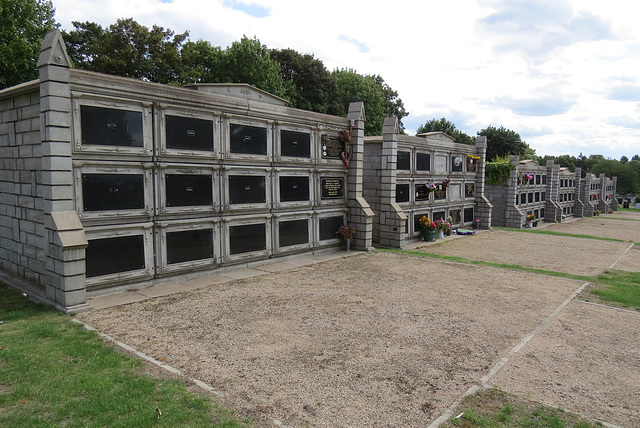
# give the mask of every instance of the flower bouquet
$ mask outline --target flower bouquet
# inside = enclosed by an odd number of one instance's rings
[[[437,224],[431,220],[431,219],[425,216],[423,216],[423,217],[419,219],[419,223],[422,230],[425,231],[430,231],[432,232],[437,230]]]

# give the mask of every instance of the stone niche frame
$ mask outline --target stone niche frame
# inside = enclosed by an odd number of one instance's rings
[[[209,166],[203,166],[188,164],[173,164],[159,163],[155,173],[157,181],[156,191],[157,191],[158,210],[157,215],[162,216],[180,214],[202,213],[203,214],[215,214],[219,213],[221,208],[220,193],[220,175],[219,166],[215,165]],[[168,206],[167,184],[166,186],[167,175],[207,175],[211,176],[212,196],[212,205],[177,206]]]
[[[152,103],[122,98],[116,98],[104,95],[94,95],[75,91],[72,95],[72,116],[73,124],[72,128],[73,154],[76,158],[83,155],[92,156],[98,155],[103,159],[130,159],[151,161],[154,152],[153,143],[153,126]],[[82,141],[81,111],[83,106],[105,108],[115,110],[130,111],[140,113],[142,117],[143,147],[135,147],[108,145],[86,144]]]
[[[241,218],[233,217],[223,218],[221,224],[221,229],[223,246],[222,251],[222,262],[226,264],[233,264],[245,262],[249,260],[255,260],[268,258],[272,255],[273,247],[271,227],[272,229],[272,215],[267,213],[245,216]],[[257,225],[264,224],[265,240],[265,248],[231,254],[231,227],[237,227]]]
[[[221,179],[222,187],[221,191],[222,197],[222,210],[229,213],[233,212],[250,211],[265,211],[271,209],[272,205],[272,197],[273,193],[272,188],[273,181],[272,179],[273,175],[272,168],[223,166],[221,170]],[[265,180],[265,203],[246,203],[230,204],[230,183],[229,176],[240,176],[255,177],[262,176]]]
[[[155,239],[157,252],[156,269],[158,275],[170,274],[177,272],[188,271],[194,269],[211,269],[219,266],[221,262],[220,233],[220,217],[214,217],[203,219],[191,219],[187,221],[180,220],[157,222],[155,229]],[[168,264],[168,253],[167,234],[175,232],[183,232],[203,230],[206,229],[212,229],[212,238],[213,254],[211,258],[193,260]]]
[[[281,255],[299,252],[305,250],[311,250],[314,245],[314,230],[313,211],[301,211],[303,212],[291,213],[284,213],[274,214],[273,221],[273,225],[272,229],[273,233],[272,242],[274,243],[274,247],[273,251],[274,255]],[[307,242],[290,245],[283,247],[281,246],[280,237],[280,233],[281,223],[292,221],[298,221],[303,220],[307,221]]]
[[[317,197],[314,204],[319,207],[341,206],[346,208],[348,193],[347,177],[345,173],[333,170],[329,170],[325,171],[319,171],[315,173],[315,193]],[[342,185],[343,193],[342,197],[338,196],[327,196],[323,197],[323,183],[327,180],[331,180],[332,183],[337,180],[342,180]],[[331,191],[336,187],[333,185]]]
[[[314,191],[313,178],[313,169],[289,168],[274,168],[273,179],[273,209],[289,209],[302,208],[311,209],[316,203],[316,196]],[[307,178],[308,193],[309,197],[307,201],[281,201],[280,177],[285,177]]]
[[[282,163],[295,163],[296,165],[305,164],[315,164],[318,159],[318,146],[320,145],[318,131],[317,129],[310,127],[306,127],[294,124],[280,122],[276,122],[274,128],[274,150],[273,157],[275,162]],[[282,155],[282,131],[286,131],[300,133],[309,134],[310,145],[309,150],[309,157],[293,156]]]
[[[201,110],[190,108],[184,108],[171,105],[159,104],[158,108],[155,113],[156,117],[156,134],[158,138],[158,147],[155,147],[155,153],[159,160],[173,161],[176,160],[183,162],[187,160],[191,162],[208,162],[222,158],[222,137],[220,113],[216,111]],[[212,121],[213,147],[211,151],[185,148],[171,148],[167,147],[167,116],[175,116],[190,119],[195,119],[208,121]]]
[[[273,139],[274,121],[272,120],[255,118],[249,119],[245,117],[235,115],[223,114],[221,123],[222,143],[224,159],[230,160],[249,161],[256,161],[262,163],[271,161],[273,157]],[[266,130],[266,154],[258,154],[231,152],[231,125],[236,125],[263,128]]]
[[[153,169],[153,164],[149,163],[136,164],[120,163],[73,161],[73,170],[75,185],[75,199],[76,211],[79,217],[82,221],[86,221],[119,218],[132,218],[151,217],[155,212],[154,202]],[[83,174],[88,174],[141,175],[143,178],[144,208],[125,210],[120,209],[92,211],[85,211],[84,207],[84,203],[82,179]]]
[[[95,289],[103,288],[106,286],[110,287],[115,284],[132,281],[132,279],[143,280],[154,278],[155,270],[153,232],[153,224],[149,222],[143,223],[135,223],[128,225],[105,226],[85,228],[85,234],[90,248],[92,240],[113,238],[142,235],[143,241],[145,268],[120,272],[86,278],[86,286],[88,291]]]

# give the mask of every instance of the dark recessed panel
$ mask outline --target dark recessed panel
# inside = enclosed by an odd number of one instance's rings
[[[230,204],[259,203],[266,203],[265,176],[229,176],[229,200]]]
[[[124,210],[137,209],[144,209],[145,205],[144,198],[144,178],[142,174],[82,174],[82,179],[83,207],[84,211]]]
[[[339,199],[344,197],[344,178],[321,178],[321,189],[322,199]]]
[[[170,232],[166,233],[167,257],[167,264],[179,263],[196,260],[209,259],[213,258],[213,229],[203,229],[197,230]]]
[[[309,201],[309,177],[293,177],[281,176],[279,179],[280,200],[281,202],[302,201]]]
[[[420,201],[429,200],[429,196],[431,192],[431,191],[427,185],[421,184],[416,184],[415,188],[416,190],[416,201]]]
[[[235,254],[265,250],[266,248],[266,224],[251,224],[253,225],[229,226],[230,254]]]
[[[281,138],[281,155],[284,156],[310,158],[310,134],[308,133],[282,130],[280,134]]]
[[[430,159],[430,154],[421,153],[417,153],[416,156],[416,170],[421,171],[430,171],[431,162]]]
[[[144,244],[144,239],[143,235],[129,236],[89,240],[86,252],[86,277],[92,277],[136,270],[145,269]]]
[[[190,206],[204,206],[213,204],[212,175],[166,174],[166,195],[167,207]]]
[[[279,223],[279,243],[280,247],[302,244],[306,244],[309,240],[308,220],[301,220],[283,221]]]
[[[464,221],[465,223],[474,221],[474,209],[472,208],[465,208],[464,211]]]
[[[178,149],[206,151],[213,151],[214,146],[213,135],[213,121],[201,119],[167,115],[166,118],[166,144],[167,148]]]
[[[134,147],[143,147],[143,124],[141,112],[122,110],[82,105],[81,108],[81,126],[82,140],[83,144],[92,145],[104,145]]]
[[[344,221],[343,216],[335,216],[331,217],[321,218],[319,222],[320,233],[320,240],[326,240],[333,239],[337,238],[336,233]]]
[[[397,170],[410,170],[410,152],[402,151],[398,151],[397,154]]]
[[[409,192],[410,190],[410,185],[408,184],[397,184],[396,187],[396,202],[400,203],[401,202],[409,202],[410,198]]]
[[[462,157],[460,156],[453,156],[451,159],[452,171],[455,172],[459,172],[463,170],[463,166]]]
[[[234,124],[230,124],[230,149],[231,153],[257,154],[266,155],[267,153],[267,129],[263,127],[258,127]]]

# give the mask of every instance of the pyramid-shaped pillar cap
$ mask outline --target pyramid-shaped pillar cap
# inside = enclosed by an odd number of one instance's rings
[[[47,34],[43,42],[37,66],[40,67],[51,65],[70,68],[71,66],[71,61],[67,53],[63,38],[59,30],[54,30]]]

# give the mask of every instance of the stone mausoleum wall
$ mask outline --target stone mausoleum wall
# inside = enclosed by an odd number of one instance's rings
[[[408,239],[420,237],[419,217],[426,216],[432,219],[451,219],[453,228],[475,226],[478,219],[481,228],[489,228],[491,221],[491,206],[484,196],[484,184],[485,138],[479,138],[474,146],[455,143],[453,138],[441,132],[428,133],[413,137],[399,134],[396,118],[388,118],[384,124],[382,137],[365,137],[364,195],[375,214],[373,230],[373,242],[382,246],[402,248]]]
[[[608,210],[611,205],[618,207],[614,197],[616,178],[608,179],[602,174],[599,178],[592,174],[581,177],[581,168],[577,168],[574,173],[549,160],[544,167],[531,160],[521,160],[516,156],[511,156],[511,162],[513,167],[507,182],[502,185],[493,185],[487,186],[486,194],[494,207],[493,216],[493,225],[518,228],[526,225],[526,216],[533,214],[539,221],[560,222],[570,217],[592,216],[597,207]]]
[[[351,105],[348,119],[285,107],[286,101],[247,85],[202,85],[175,87],[72,69],[59,32],[51,32],[45,40],[39,62],[40,80],[0,91],[0,145],[3,167],[0,177],[0,261],[2,270],[29,283],[41,296],[64,310],[80,310],[90,295],[120,285],[149,282],[159,278],[298,253],[312,252],[342,245],[335,232],[345,222],[357,227],[353,248],[371,249],[372,213],[362,194],[364,104]]]

